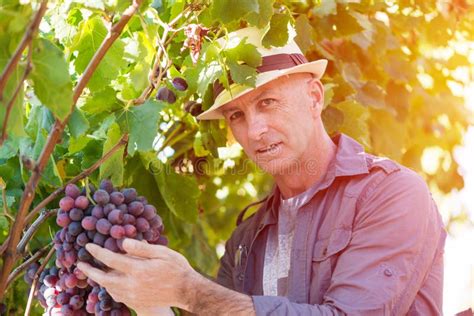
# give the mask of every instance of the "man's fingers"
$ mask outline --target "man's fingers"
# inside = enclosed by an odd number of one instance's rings
[[[168,248],[160,245],[152,245],[145,242],[138,241],[133,239],[126,238],[122,244],[125,251],[130,255],[143,258],[164,258],[168,257]]]
[[[107,275],[107,273],[95,268],[90,265],[86,263],[81,262],[77,262],[77,266],[85,275],[93,280],[103,286],[107,286],[111,283],[110,280],[111,276]]]
[[[136,264],[136,261],[128,256],[110,251],[110,250],[106,249],[92,243],[88,243],[86,246],[87,251],[88,251],[97,259],[109,267],[122,272],[127,272],[131,270],[129,269]]]

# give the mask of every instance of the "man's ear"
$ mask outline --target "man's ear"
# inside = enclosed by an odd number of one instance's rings
[[[320,116],[324,106],[324,87],[319,79],[312,77],[308,82],[308,86],[310,95],[312,99],[313,105],[315,109],[318,116]]]

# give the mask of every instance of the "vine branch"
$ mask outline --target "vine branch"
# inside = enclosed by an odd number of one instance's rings
[[[17,247],[17,252],[20,253],[24,253],[26,246],[31,239],[44,221],[45,221],[50,217],[58,212],[58,209],[51,209],[53,210],[47,210],[43,211],[40,215],[27,230],[20,241]]]

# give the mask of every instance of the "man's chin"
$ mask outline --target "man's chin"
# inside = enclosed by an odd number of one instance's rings
[[[286,161],[282,161],[279,159],[273,159],[273,160],[266,162],[261,162],[257,164],[261,170],[262,169],[265,172],[273,176],[280,176],[298,173],[299,166],[298,163]]]

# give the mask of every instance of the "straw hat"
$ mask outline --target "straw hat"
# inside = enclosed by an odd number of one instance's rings
[[[223,88],[221,84],[217,82],[214,85],[214,103],[209,109],[196,117],[201,120],[222,119],[224,118],[219,109],[224,105],[233,100],[269,82],[282,76],[297,73],[313,73],[317,79],[321,78],[326,68],[327,60],[323,59],[311,62],[307,61],[300,49],[294,41],[294,32],[290,32],[290,37],[288,43],[282,47],[272,47],[268,49],[263,46],[261,41],[264,35],[264,30],[252,27],[248,27],[228,34],[228,41],[224,38],[219,39],[218,42],[223,48],[227,45],[238,44],[242,39],[246,38],[246,42],[255,45],[262,56],[262,65],[257,68],[256,88],[233,83],[230,86],[231,93],[227,90]]]

